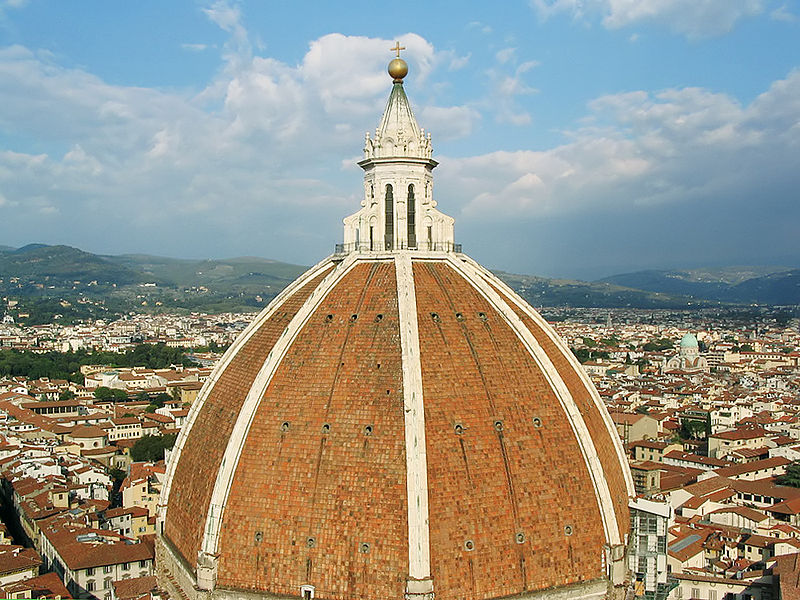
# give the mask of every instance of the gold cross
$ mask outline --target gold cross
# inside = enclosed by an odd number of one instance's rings
[[[400,41],[396,42],[396,46],[390,49],[392,51],[396,51],[396,55],[399,59],[400,55],[400,51],[406,49],[405,47],[401,47],[399,42]]]

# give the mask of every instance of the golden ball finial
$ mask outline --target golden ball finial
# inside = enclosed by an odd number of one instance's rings
[[[388,68],[388,72],[395,82],[402,82],[403,78],[407,75],[408,71],[408,65],[403,59],[399,58],[395,58],[389,63]]]

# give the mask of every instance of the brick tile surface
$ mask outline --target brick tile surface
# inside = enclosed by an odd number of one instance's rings
[[[509,300],[510,305],[546,352],[563,379],[573,398],[586,424],[597,451],[606,478],[608,482],[617,521],[622,537],[628,532],[630,527],[628,508],[628,494],[623,471],[628,466],[621,464],[599,409],[592,400],[590,392],[562,350],[557,347],[540,325],[539,325]],[[503,297],[505,292],[495,288]]]
[[[461,275],[444,263],[414,261],[426,422],[432,571],[437,600],[494,598],[597,578],[602,575],[603,526],[592,483],[577,442],[556,397],[536,364],[510,327]]]
[[[219,466],[237,416],[251,384],[276,340],[311,293],[329,271],[325,271],[286,299],[283,304],[252,336],[221,375],[205,402],[188,438],[176,469],[168,505],[168,518],[165,524],[165,534],[191,566],[195,566],[211,495]]]
[[[395,266],[390,262],[366,262],[355,267],[327,297],[295,339],[264,395],[243,450],[223,519],[220,547],[218,586],[266,592],[298,596],[301,584],[314,584],[317,597],[336,599],[373,598],[402,598],[408,566],[403,397]]]

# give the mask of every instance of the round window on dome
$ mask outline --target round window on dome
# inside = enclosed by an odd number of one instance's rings
[[[475,546],[473,541],[468,539],[464,543],[464,549],[468,551],[473,551]]]

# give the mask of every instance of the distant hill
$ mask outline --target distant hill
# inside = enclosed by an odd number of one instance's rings
[[[59,318],[72,322],[79,319],[102,318],[131,311],[195,310],[208,312],[253,311],[262,308],[307,267],[260,258],[244,257],[221,260],[193,260],[141,255],[101,256],[72,247],[32,244],[18,249],[0,247],[0,295],[18,299],[19,303],[12,316],[26,313],[25,321],[29,324],[46,323]]]
[[[243,257],[215,260],[178,259],[140,254],[97,255],[64,245],[31,244],[18,249],[0,246],[0,295],[21,299],[16,313],[30,313],[30,322],[49,322],[58,315],[65,319],[100,318],[129,311],[194,310],[209,312],[260,310],[307,267],[256,257]],[[701,269],[690,271],[643,271],[618,275],[594,282],[558,279],[498,272],[499,276],[534,306],[681,308],[725,303],[800,304],[800,270],[783,267],[732,267],[724,269]]]
[[[590,282],[562,279],[554,279],[525,275],[520,275],[497,271],[496,274],[534,307],[545,306],[595,307],[600,308],[622,307],[639,308],[684,308],[690,304],[703,304],[699,300],[678,295],[647,291],[604,282]]]
[[[134,255],[103,256],[108,261],[137,271],[142,278],[167,285],[184,286],[220,285],[225,284],[284,286],[295,279],[298,275],[305,271],[307,267],[254,257],[242,257],[220,260],[206,260],[178,259],[138,254]]]
[[[742,282],[733,287],[732,291],[734,297],[744,300],[749,298],[751,302],[775,305],[800,304],[800,269],[793,269],[789,271],[775,273],[750,279]]]
[[[87,283],[94,281],[99,283],[123,285],[140,281],[140,275],[134,270],[122,265],[115,264],[99,256],[72,247],[60,245],[50,246],[39,244],[31,244],[18,249],[0,250],[0,278],[20,278],[23,282],[34,281],[41,284],[57,286],[71,286],[76,281]]]
[[[778,305],[791,305],[800,304],[800,270],[787,267],[753,267],[748,266],[714,269],[701,269],[681,271],[673,270],[648,270],[616,275],[602,279],[600,283],[605,283],[665,294],[685,296],[697,299],[730,303],[758,303]]]

